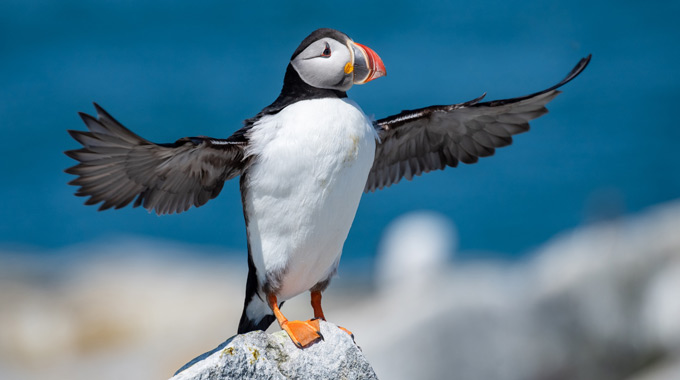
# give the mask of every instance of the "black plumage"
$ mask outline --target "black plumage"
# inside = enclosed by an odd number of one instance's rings
[[[99,209],[121,208],[135,200],[133,207],[142,206],[159,214],[179,213],[188,210],[192,205],[197,207],[216,197],[222,189],[224,182],[241,174],[245,168],[243,143],[204,137],[183,138],[171,144],[156,144],[142,138],[124,127],[95,103],[98,118],[83,113],[79,114],[90,131],[69,131],[70,135],[84,146],[80,149],[64,152],[80,163],[68,169],[67,173],[77,175],[69,184],[81,187],[75,195],[91,197],[85,203],[91,205],[103,202]]]
[[[590,60],[591,56],[582,59],[562,81],[547,89],[527,96],[486,102],[480,102],[484,96],[464,103],[449,105],[432,106],[419,109],[404,111],[396,115],[378,120],[374,123],[381,141],[376,147],[375,160],[367,181],[365,191],[370,192],[398,183],[403,177],[409,180],[425,172],[458,166],[459,161],[468,164],[477,162],[478,158],[493,155],[496,148],[506,146],[512,143],[512,136],[529,130],[529,121],[549,112],[544,106],[561,92],[556,90],[573,79],[584,70]]]

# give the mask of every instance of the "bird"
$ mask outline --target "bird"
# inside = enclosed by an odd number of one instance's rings
[[[86,197],[85,205],[101,204],[99,210],[118,209],[131,204],[159,214],[180,213],[199,206],[218,196],[225,182],[238,177],[247,235],[248,269],[243,310],[238,327],[238,334],[267,329],[275,320],[297,347],[304,348],[323,338],[318,321],[325,320],[320,297],[336,273],[343,247],[363,193],[376,191],[431,171],[477,162],[479,158],[493,155],[496,149],[511,144],[513,136],[529,129],[529,121],[547,113],[546,105],[560,93],[559,88],[579,75],[590,62],[591,55],[581,59],[562,81],[544,90],[526,96],[483,102],[485,94],[467,102],[408,110],[377,120],[368,117],[346,93],[352,86],[364,84],[386,75],[384,63],[376,52],[334,29],[323,28],[311,32],[295,49],[287,66],[281,91],[277,98],[225,139],[199,136],[181,138],[171,143],[152,143],[126,128],[95,102],[96,116],[79,113],[88,130],[67,131],[82,147],[64,152],[79,163],[65,170],[76,177],[68,183],[79,187],[74,195]],[[288,320],[281,311],[284,301],[309,291],[314,317],[306,321]]]

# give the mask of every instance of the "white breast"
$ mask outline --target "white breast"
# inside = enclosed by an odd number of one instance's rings
[[[288,299],[309,289],[334,271],[353,220],[374,158],[376,133],[367,117],[355,103],[347,99],[314,99],[295,103],[273,116],[264,117],[251,131],[248,154],[256,155],[256,160],[248,171],[248,187],[244,202],[249,221],[248,228],[253,260],[258,272],[258,279],[262,285],[269,274],[278,275],[280,280],[279,300]]]

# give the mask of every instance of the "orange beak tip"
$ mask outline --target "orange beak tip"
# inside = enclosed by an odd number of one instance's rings
[[[386,70],[384,64],[382,60],[375,51],[364,45],[354,42],[354,44],[361,48],[365,54],[367,62],[366,63],[368,67],[369,73],[367,77],[360,83],[366,83],[377,78],[381,77],[386,75]]]

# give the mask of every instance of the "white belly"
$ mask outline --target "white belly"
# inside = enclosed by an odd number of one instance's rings
[[[278,275],[278,300],[288,299],[309,289],[332,274],[336,267],[346,238],[355,215],[374,158],[376,134],[369,120],[355,103],[347,99],[316,99],[295,103],[273,116],[264,118],[254,127],[250,136],[251,154],[257,155],[256,161],[248,171],[248,188],[245,199],[245,209],[248,216],[249,241],[260,284],[264,284],[268,276]]]

